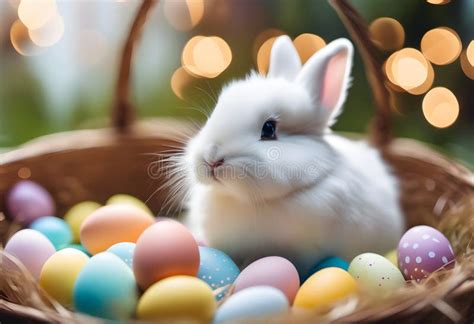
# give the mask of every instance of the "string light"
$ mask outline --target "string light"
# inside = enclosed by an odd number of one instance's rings
[[[462,46],[460,38],[454,30],[446,27],[440,27],[428,31],[423,37],[421,41],[421,49],[424,55],[433,63],[439,65],[445,65],[454,62],[459,56],[462,50]]]
[[[428,122],[435,127],[440,128],[445,128],[451,126],[457,119],[459,115],[459,104],[456,97],[449,89],[442,87],[437,87],[429,91],[425,96],[422,104],[423,114]]]
[[[29,29],[36,29],[40,28],[48,22],[52,18],[57,14],[57,8],[55,0],[21,0],[21,1],[18,7],[18,15],[23,24]]]
[[[182,31],[188,31],[195,27],[202,19],[204,15],[204,0],[166,0],[163,5],[164,11],[165,16],[169,23],[176,29]]]
[[[37,45],[41,47],[49,47],[57,43],[62,37],[64,33],[64,21],[61,15],[57,14],[54,17],[47,21],[47,23],[40,28],[36,29],[29,29],[29,36],[33,42]]]
[[[380,49],[384,51],[392,51],[400,49],[403,45],[405,41],[405,32],[403,26],[395,19],[387,17],[382,17],[375,20],[370,24],[369,29],[370,34],[373,41],[376,46]]]
[[[315,53],[325,46],[326,42],[320,37],[316,35],[308,33],[305,33],[298,36],[293,42],[297,50],[301,60],[303,64]]]

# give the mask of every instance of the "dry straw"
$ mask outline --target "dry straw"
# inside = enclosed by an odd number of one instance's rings
[[[364,63],[374,99],[375,115],[370,132],[371,142],[380,150],[399,178],[402,192],[401,201],[408,225],[426,224],[439,228],[450,240],[457,255],[457,266],[451,270],[440,271],[421,284],[410,284],[385,299],[376,299],[362,292],[348,300],[336,305],[325,313],[293,313],[270,320],[278,322],[316,322],[320,323],[351,322],[437,323],[452,322],[472,323],[474,319],[474,255],[472,247],[474,228],[474,175],[468,169],[418,142],[407,139],[393,139],[391,128],[391,93],[386,87],[377,51],[370,40],[367,25],[355,9],[345,0],[330,0],[357,46]],[[43,137],[13,151],[0,155],[0,210],[5,210],[4,202],[7,191],[19,179],[18,170],[28,168],[32,179],[44,185],[52,194],[58,205],[58,212],[61,216],[67,208],[76,203],[88,199],[103,201],[116,192],[126,192],[146,200],[152,191],[165,182],[164,176],[151,179],[147,172],[150,162],[149,152],[161,153],[181,146],[192,131],[190,125],[174,120],[153,120],[132,123],[134,110],[129,99],[131,64],[134,48],[149,11],[157,0],[143,0],[123,49],[113,113],[113,128],[71,132]],[[51,322],[96,322],[100,320],[73,313],[47,297],[20,263],[0,251],[1,261],[9,260],[16,263],[18,272],[0,267],[0,319],[31,320]],[[3,244],[20,227],[0,213],[0,239]],[[148,202],[153,210],[160,210],[168,193],[164,190]]]

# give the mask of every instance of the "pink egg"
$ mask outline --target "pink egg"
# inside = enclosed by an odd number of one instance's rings
[[[234,282],[235,288],[235,293],[249,287],[258,286],[270,286],[281,290],[286,296],[291,305],[300,286],[300,281],[298,273],[295,267],[291,262],[284,258],[276,256],[270,256],[258,260],[252,263],[243,270]]]
[[[28,269],[35,278],[38,279],[40,275],[43,265],[56,251],[52,243],[40,232],[30,229],[23,229],[14,234],[7,243],[5,247],[5,252],[12,255],[22,262],[24,266]],[[11,267],[13,269],[17,268],[12,263],[6,262],[6,266]]]
[[[440,231],[428,226],[417,226],[408,230],[401,239],[398,246],[398,261],[399,267],[406,279],[419,281],[434,272],[443,268],[452,268],[455,263],[455,256],[450,243],[446,237]]]

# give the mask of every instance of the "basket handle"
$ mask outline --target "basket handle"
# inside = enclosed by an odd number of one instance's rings
[[[370,130],[371,140],[374,145],[380,148],[386,147],[390,142],[393,136],[392,132],[391,115],[391,102],[390,98],[392,94],[385,85],[386,78],[382,71],[382,64],[378,57],[378,52],[370,38],[367,24],[354,7],[346,0],[328,0],[335,9],[355,43],[363,60],[369,83],[371,87],[374,98],[375,110],[375,115],[372,121]],[[132,57],[134,48],[141,33],[149,11],[159,0],[143,0],[134,20],[128,36],[123,48],[119,72],[116,89],[116,98],[112,110],[112,124],[120,133],[124,133],[128,131],[135,117],[135,111],[130,99],[130,74]]]

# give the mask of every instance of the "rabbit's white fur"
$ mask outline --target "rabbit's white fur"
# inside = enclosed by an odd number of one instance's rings
[[[336,40],[318,52],[303,66],[288,36],[281,36],[272,48],[269,73],[267,77],[253,73],[244,80],[233,82],[222,91],[214,111],[203,128],[188,144],[182,162],[191,191],[189,205],[188,224],[198,237],[203,237],[210,245],[226,252],[235,258],[248,260],[268,255],[286,256],[304,270],[323,256],[336,255],[350,260],[358,254],[366,251],[383,253],[395,248],[404,227],[400,206],[397,182],[377,151],[366,143],[349,140],[331,133],[329,128],[341,110],[349,85],[353,51],[352,44],[346,39]],[[269,119],[277,120],[277,140],[260,140],[262,125]],[[224,158],[224,163],[216,169],[213,177],[209,164]]]

